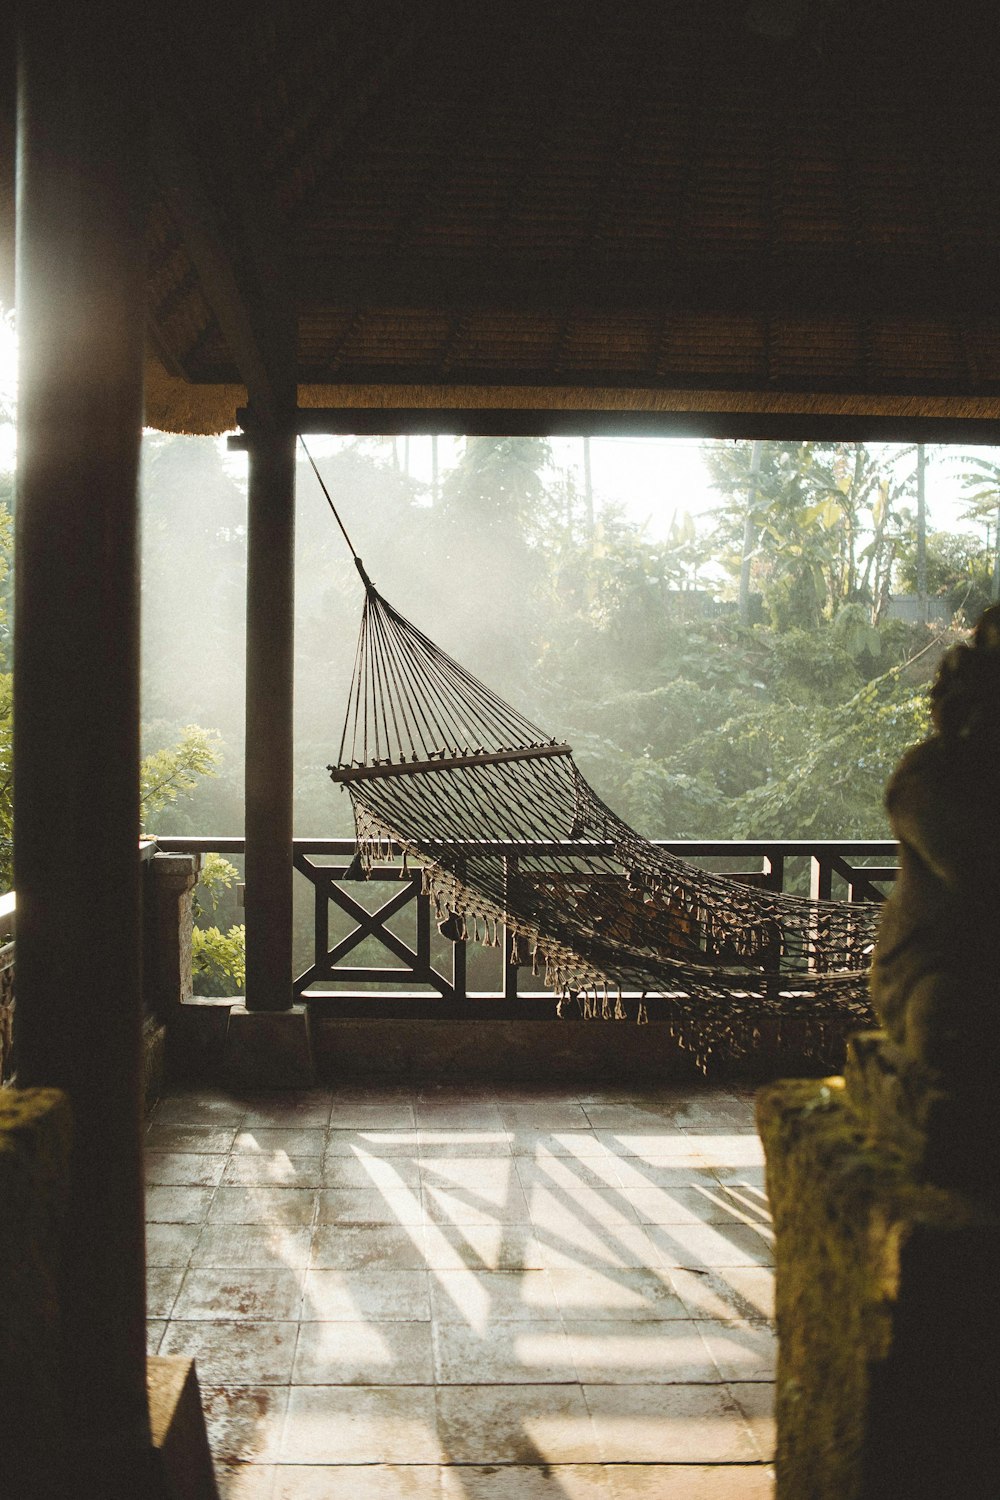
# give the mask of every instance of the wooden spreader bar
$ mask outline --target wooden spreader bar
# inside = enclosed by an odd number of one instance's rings
[[[571,747],[565,743],[533,746],[458,756],[400,762],[357,767],[328,767],[332,781],[339,783],[347,783],[407,775],[417,772],[434,771],[447,771],[464,767],[483,766],[511,762],[571,755]]]

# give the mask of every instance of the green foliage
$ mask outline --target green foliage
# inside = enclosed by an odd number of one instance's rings
[[[183,731],[180,739],[176,744],[153,751],[142,759],[140,767],[140,803],[142,831],[146,833],[150,821],[166,808],[176,803],[179,797],[195,788],[201,778],[214,775],[220,760],[219,736],[214,732],[190,724]]]
[[[233,925],[225,933],[216,924],[205,928],[195,927],[192,934],[192,965],[198,993],[229,996],[245,989],[245,926]]]
[[[993,600],[994,584],[992,560],[976,536],[964,533],[930,531],[926,539],[926,565],[928,595],[945,600],[951,613],[962,615],[971,625]],[[916,592],[916,548],[911,546],[902,550],[899,574],[901,582],[908,591]]]
[[[195,913],[196,917],[208,909],[214,912],[218,910],[220,900],[224,892],[232,888],[239,879],[239,872],[233,864],[218,854],[210,852],[202,857],[198,882],[195,893]]]
[[[237,994],[245,988],[245,925],[232,923],[225,932],[217,923],[201,923],[208,912],[216,913],[223,898],[240,879],[239,871],[232,863],[215,852],[203,856],[194,895],[195,926],[192,935],[192,965],[195,991],[201,994],[224,995]]]

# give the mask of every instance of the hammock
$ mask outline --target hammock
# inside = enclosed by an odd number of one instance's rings
[[[332,780],[348,788],[353,803],[358,851],[351,874],[364,875],[397,853],[419,862],[441,931],[450,939],[499,943],[505,930],[513,939],[512,963],[530,965],[560,997],[560,1012],[624,1019],[623,991],[640,992],[637,1019],[647,1019],[645,1000],[654,994],[664,1002],[675,1033],[702,1058],[720,1047],[736,1051],[750,1045],[764,1016],[805,1018],[820,1049],[829,1023],[872,1025],[867,979],[880,909],[876,903],[819,901],[778,893],[707,872],[651,844],[611,811],[582,777],[568,744],[555,741],[485,686],[392,607],[373,586],[323,486],[365,586],[365,599],[345,723]]]

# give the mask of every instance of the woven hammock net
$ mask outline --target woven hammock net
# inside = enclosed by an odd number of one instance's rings
[[[555,742],[451,658],[379,595],[356,558],[366,592],[351,691],[334,781],[348,786],[355,810],[359,874],[401,852],[418,862],[442,932],[449,938],[499,942],[505,929],[513,937],[513,962],[530,965],[561,998],[560,1010],[576,1006],[586,1016],[625,1017],[622,991],[659,997],[680,1039],[701,1055],[751,1045],[763,1016],[805,1018],[822,1047],[827,1023],[850,1017],[869,1025],[868,976],[879,911],[875,902],[819,902],[740,883],[685,862],[648,842],[608,808],[582,777],[568,745]]]

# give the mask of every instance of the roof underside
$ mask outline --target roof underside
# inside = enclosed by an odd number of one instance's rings
[[[154,120],[155,194],[149,221],[150,418],[188,431],[232,425],[234,409],[285,360],[307,405],[569,406],[914,412],[1000,417],[1000,212],[991,55],[949,24],[915,39],[887,23],[886,7],[846,0],[616,5],[575,0],[507,0],[503,5],[297,2],[242,6],[238,30],[189,28],[160,84]],[[282,340],[283,328],[298,329],[294,352]]]

